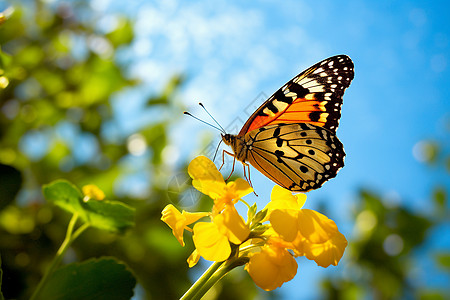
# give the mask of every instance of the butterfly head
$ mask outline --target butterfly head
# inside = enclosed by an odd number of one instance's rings
[[[227,145],[231,146],[233,142],[233,140],[235,140],[234,136],[231,134],[221,134],[222,139],[226,145]]]

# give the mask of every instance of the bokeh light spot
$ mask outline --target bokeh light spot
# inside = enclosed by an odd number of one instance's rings
[[[392,235],[387,236],[383,243],[383,248],[386,253],[391,256],[399,255],[402,250],[403,250],[404,244],[403,240],[399,235],[395,234],[390,234]]]

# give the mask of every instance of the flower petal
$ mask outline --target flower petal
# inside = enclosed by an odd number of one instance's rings
[[[95,185],[91,184],[89,184],[82,187],[82,191],[85,196],[89,198],[88,199],[100,200],[104,200],[105,196],[104,192],[99,188]]]
[[[275,232],[279,234],[285,241],[289,242],[293,241],[296,237],[298,233],[299,228],[298,227],[298,222],[297,217],[298,211],[292,210],[283,210],[275,209],[270,215],[269,220]]]
[[[256,285],[265,290],[269,291],[281,286],[285,282],[290,281],[296,274],[298,265],[290,253],[285,249],[268,245],[263,248],[261,252],[253,254],[250,258],[249,263],[244,267],[252,278]]]
[[[209,213],[204,212],[194,213],[184,212],[180,213],[171,203],[163,209],[162,214],[161,220],[167,224],[172,230],[173,234],[177,239],[182,246],[184,247],[185,244],[183,238],[184,229],[189,225],[197,221],[201,218],[209,215]]]
[[[241,178],[239,178],[234,181],[229,182],[227,183],[227,187],[232,189],[234,193],[234,199],[238,199],[243,197],[253,192],[253,188],[251,187],[247,181]]]
[[[198,262],[200,258],[200,254],[198,252],[196,248],[191,254],[187,260],[189,268],[191,268],[195,266]]]
[[[226,194],[226,185],[224,182],[209,180],[199,180],[196,179],[192,180],[192,185],[199,191],[204,194],[209,196],[213,199],[217,199],[221,197]]]
[[[303,206],[306,200],[306,194],[299,193],[297,194],[292,194],[292,192],[277,185],[272,189],[271,196],[271,201],[269,204],[269,209],[273,207],[273,209],[294,209],[298,210]]]
[[[240,244],[250,235],[250,230],[242,218],[238,213],[234,205],[228,205],[221,214],[214,216],[214,222],[222,233],[229,238],[227,239],[234,244]]]
[[[333,221],[322,214],[313,210],[307,209],[301,209],[298,214],[299,230],[302,236],[306,238],[310,242],[314,244],[318,244],[323,243],[330,239],[338,230],[338,229],[334,221]]]
[[[161,220],[167,224],[172,230],[173,235],[176,237],[180,244],[184,247],[183,232],[184,234],[184,218],[183,218],[181,213],[171,204],[169,204],[163,209],[162,214]]]
[[[198,252],[201,256],[207,260],[214,261],[224,261],[230,256],[231,252],[231,248],[227,237],[220,232],[216,224],[212,223],[200,222],[194,225],[193,232],[194,230],[193,240]]]
[[[218,171],[216,166],[211,160],[204,156],[198,156],[190,162],[188,168],[188,172],[192,179],[197,180],[216,181],[225,183],[222,174]]]
[[[320,266],[327,267],[331,264],[336,266],[342,257],[346,247],[348,243],[344,235],[337,231],[336,233],[331,239],[324,243],[320,244],[313,244],[309,243],[305,245],[305,255],[308,259],[313,260]]]

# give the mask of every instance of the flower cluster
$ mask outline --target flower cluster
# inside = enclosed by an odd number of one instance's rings
[[[256,205],[250,206],[240,198],[254,191],[246,180],[240,179],[226,183],[214,163],[203,155],[194,159],[187,168],[194,187],[201,192],[209,196],[214,202],[212,212],[203,212],[191,213],[184,211],[180,213],[173,205],[166,206],[162,212],[162,220],[169,225],[180,244],[184,246],[183,234],[185,229],[193,233],[193,240],[196,248],[188,260],[189,266],[194,266],[198,261],[200,256],[207,260],[218,262],[234,262],[234,266],[243,265],[255,283],[264,290],[272,290],[291,280],[297,273],[297,264],[294,257],[303,256],[316,262],[319,266],[327,267],[331,264],[336,265],[340,260],[347,245],[347,239],[339,232],[335,223],[324,215],[309,209],[301,209],[306,200],[306,194],[298,194],[294,195],[289,191],[278,186],[273,187],[270,201],[262,211],[256,212]],[[238,213],[234,205],[240,201],[248,206],[248,218],[246,222]],[[199,220],[206,217],[208,222]],[[188,226],[194,224],[192,228]]]

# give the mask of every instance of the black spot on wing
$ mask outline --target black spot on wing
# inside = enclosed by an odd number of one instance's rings
[[[278,137],[280,135],[281,129],[282,128],[278,127],[274,130],[273,137]]]
[[[268,102],[266,106],[269,110],[275,114],[279,111],[278,108],[274,105],[272,101],[271,101],[269,102]]]
[[[277,146],[280,147],[283,145],[283,140],[279,138],[277,138],[276,143]]]
[[[289,91],[293,92],[297,94],[297,98],[304,98],[308,93],[309,95],[309,90],[306,88],[296,83],[292,83],[289,87]]]
[[[277,150],[273,153],[277,156],[277,160],[280,164],[281,163],[283,162],[281,158],[282,157],[283,157],[285,153],[284,152],[280,150]]]
[[[314,111],[309,114],[309,119],[310,117],[311,121],[315,122],[319,121],[321,113],[320,111]]]
[[[279,89],[278,91],[274,93],[273,98],[273,99],[277,99],[278,101],[283,102],[288,104],[292,104],[293,100],[293,98],[291,97],[286,97],[282,89]]]

